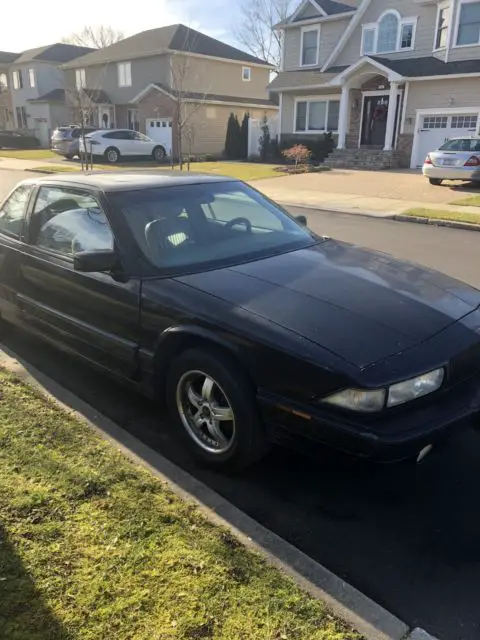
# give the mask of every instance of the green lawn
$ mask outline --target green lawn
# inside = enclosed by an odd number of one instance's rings
[[[480,225],[480,211],[479,214],[459,212],[444,210],[414,208],[403,213],[403,215],[425,218],[462,222]]]
[[[459,200],[451,202],[450,204],[458,206],[475,206],[480,207],[480,196],[471,196],[473,197],[466,198]]]
[[[18,159],[27,160],[35,160],[53,158],[58,158],[61,162],[61,157],[51,151],[47,149],[21,150],[12,150],[0,149],[0,157],[14,158]]]
[[[333,617],[322,603],[307,596],[292,581],[242,545],[228,532],[211,524],[195,506],[180,499],[144,469],[136,466],[82,423],[31,388],[0,369],[0,637],[10,640],[168,640],[172,639],[257,640],[359,640],[359,636]]]
[[[278,165],[269,164],[253,163],[213,162],[200,162],[196,163],[191,163],[190,168],[191,172],[209,173],[228,176],[246,181],[283,176],[287,174],[277,171]],[[149,163],[136,163],[127,165],[94,164],[94,170],[133,170],[152,169],[162,171],[169,170],[173,167],[169,165],[161,165]],[[76,164],[66,164],[65,166],[51,165],[43,165],[33,168],[32,171],[67,172],[80,170],[80,163]],[[179,169],[178,164],[173,169]],[[184,171],[188,167],[184,164]]]

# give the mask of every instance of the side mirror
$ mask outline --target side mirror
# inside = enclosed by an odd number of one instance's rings
[[[74,254],[74,270],[87,273],[94,272],[112,272],[118,265],[118,260],[116,252],[112,250],[100,250],[98,251],[87,251]]]
[[[299,224],[306,227],[308,223],[307,218],[307,217],[303,215],[299,215],[295,217],[295,218]]]

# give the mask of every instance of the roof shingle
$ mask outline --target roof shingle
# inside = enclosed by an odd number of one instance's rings
[[[7,64],[12,63],[15,59],[19,57],[20,54],[16,53],[1,51],[0,52],[0,64]]]
[[[54,44],[23,51],[15,60],[15,64],[20,64],[37,60],[56,63],[60,64],[65,63],[96,50],[88,47],[82,47],[74,45],[61,43]]]
[[[266,65],[267,62],[229,45],[181,24],[177,24],[142,32],[84,56],[65,66],[69,68],[99,64],[105,64],[112,61],[152,55],[168,50],[178,51],[250,63]]]
[[[38,98],[27,100],[30,102],[65,102],[65,90],[63,89],[57,88]]]
[[[480,58],[468,60],[456,61],[446,63],[432,56],[426,57],[396,60],[375,56],[368,56],[372,59],[386,66],[396,73],[406,77],[422,77],[461,74],[480,73]]]
[[[208,102],[223,102],[227,104],[235,103],[244,104],[251,104],[261,106],[272,107],[277,106],[271,99],[253,98],[214,94],[206,94],[195,92],[183,92],[182,94],[183,98],[191,100],[196,100]],[[171,89],[162,83],[156,82],[154,85],[163,91],[174,97],[178,96],[178,92]]]

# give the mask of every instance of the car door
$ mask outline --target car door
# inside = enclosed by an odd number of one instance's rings
[[[4,201],[0,206],[0,317],[7,321],[15,323],[17,319],[16,289],[17,285],[19,262],[24,243],[24,230],[26,214],[31,195],[34,189],[34,183],[18,185],[14,190]]]
[[[143,134],[138,132],[132,132],[134,135],[134,139],[135,155],[146,157],[151,156],[155,143],[149,138]]]
[[[116,244],[112,229],[96,195],[86,190],[54,185],[43,185],[38,189],[29,222],[28,243],[20,261],[17,288],[17,298],[19,313],[27,326],[88,359],[124,377],[131,377],[136,370],[139,333],[139,310],[140,282],[138,278],[116,278],[106,273],[81,273],[74,270],[73,257],[76,252],[102,250],[115,248]]]

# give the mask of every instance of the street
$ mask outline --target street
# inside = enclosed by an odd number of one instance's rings
[[[276,448],[259,464],[235,477],[227,477],[194,465],[180,448],[166,421],[153,404],[73,359],[26,335],[15,332],[3,341],[10,349],[210,486],[264,525],[292,543],[414,627],[421,626],[444,640],[480,640],[480,619],[478,613],[478,586],[480,582],[480,514],[478,508],[478,473],[480,457],[480,435],[472,430],[463,433],[415,467],[375,465],[355,460],[321,447],[309,448],[308,453]],[[318,233],[383,251],[435,268],[480,287],[479,233],[301,209],[291,213],[307,215],[310,228]],[[29,176],[23,172],[0,171],[0,199],[19,180]]]

